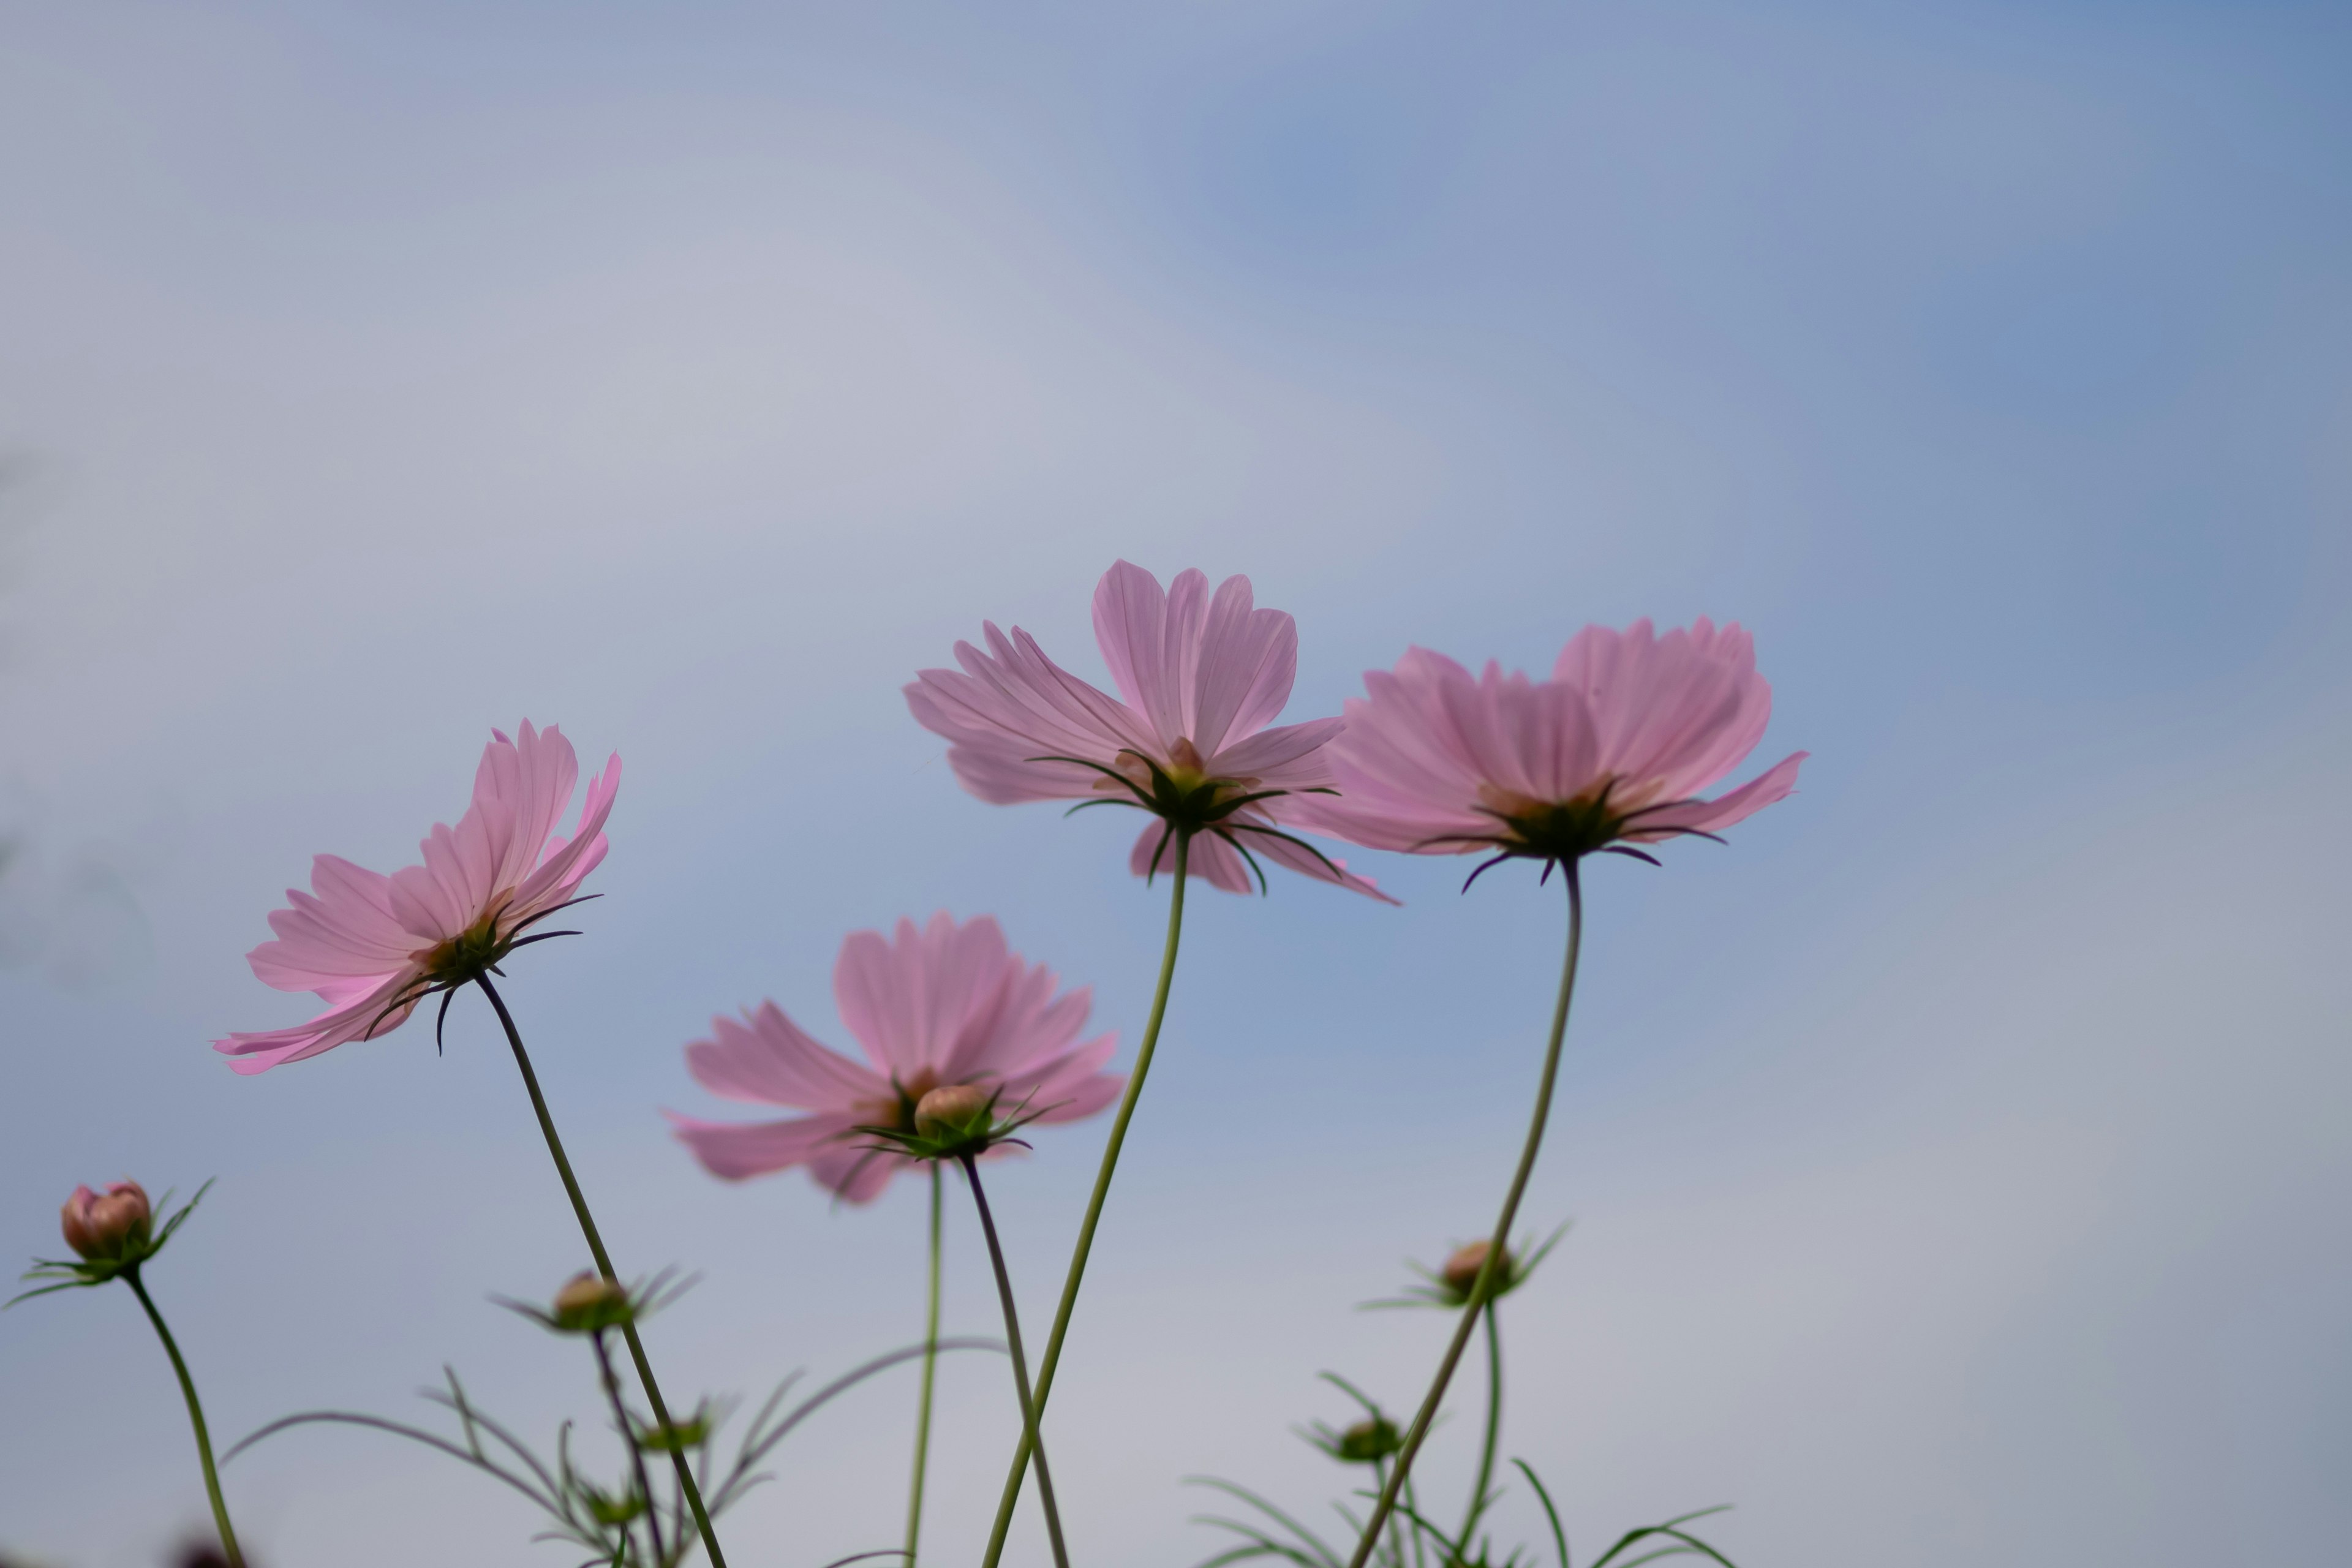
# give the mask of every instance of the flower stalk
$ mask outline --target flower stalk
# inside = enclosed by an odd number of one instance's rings
[[[1583,904],[1578,862],[1571,858],[1561,862],[1570,906],[1569,931],[1559,988],[1528,1136],[1484,1261],[1436,1374],[1407,1435],[1404,1445],[1368,1520],[1349,1568],[1364,1568],[1376,1548],[1381,1528],[1391,1513],[1452,1377],[1486,1304],[1504,1259],[1510,1231],[1541,1145],[1549,1114],[1575,984],[1583,921]],[[1474,1498],[1474,1524],[1478,1501]]]
[[[1482,1306],[1488,1371],[1487,1410],[1479,1465],[1465,1519],[1456,1539],[1454,1556],[1467,1563],[1473,1536],[1490,1500],[1489,1493],[1499,1440],[1504,1388],[1499,1334],[1497,1301],[1490,1295]]]
[[[939,1345],[940,1311],[943,1194],[940,1172],[935,1162],[929,1172],[929,1215],[926,1331],[904,1556],[908,1568],[915,1568],[920,1530]]]
[[[621,1284],[560,1138],[521,1037],[504,1001],[486,973],[472,976],[492,1005],[508,1038],[549,1149],[600,1275],[617,1288]],[[669,1444],[670,1457],[713,1568],[725,1568],[725,1560],[683,1444]],[[666,1436],[674,1431],[671,1419],[634,1321],[625,1320],[620,1324],[629,1352],[656,1423],[656,1431]]]
[[[1094,1238],[1130,1121],[1151,1066],[1170,996],[1180,944],[1192,836],[1181,830],[1175,833],[1170,912],[1162,962],[1151,1007],[1131,1073],[1116,1114],[1084,1216],[1034,1384],[1032,1424],[1023,1433],[1000,1502],[982,1568],[997,1568],[1045,1412]]]
[[[1003,1312],[1008,1346],[1024,1421],[1024,1444],[1034,1454],[1041,1500],[1055,1568],[1068,1568],[1067,1553],[1048,1465],[1037,1423],[1038,1410],[1032,1390],[1014,1298],[999,1239],[972,1154],[967,1152],[958,1156],[973,1196],[987,1243]]]
[[[208,1500],[224,1552],[230,1568],[244,1568],[245,1563],[226,1504],[205,1416],[192,1376],[171,1332],[141,1279],[139,1264],[133,1263],[122,1270],[121,1276],[134,1293],[159,1337],[176,1374],[186,1405],[201,1463]]]

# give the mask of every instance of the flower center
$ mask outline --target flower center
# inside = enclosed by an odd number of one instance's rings
[[[915,1131],[914,1109],[924,1095],[939,1086],[938,1076],[931,1068],[920,1068],[902,1079],[894,1079],[895,1096],[891,1099],[863,1102],[858,1107],[866,1125],[889,1127],[907,1133]]]
[[[1655,782],[1626,787],[1623,781],[1612,775],[1566,801],[1546,801],[1489,784],[1479,785],[1479,809],[1496,818],[1509,832],[1496,842],[1514,854],[1550,860],[1571,860],[1601,849],[1623,834],[1630,816],[1661,794]]]
[[[510,890],[493,897],[486,912],[465,931],[432,947],[411,954],[434,984],[462,984],[490,968],[507,952],[507,944],[499,931],[499,920],[512,896]]]
[[[1224,819],[1259,792],[1260,779],[1247,776],[1212,776],[1193,741],[1181,737],[1171,745],[1164,762],[1134,751],[1121,752],[1113,763],[1118,777],[1103,776],[1091,786],[1095,792],[1140,805],[1186,832],[1199,832]]]

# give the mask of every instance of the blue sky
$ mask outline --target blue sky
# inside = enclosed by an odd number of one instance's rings
[[[1110,561],[1247,574],[1302,630],[1295,717],[1328,711],[1410,643],[1538,668],[1585,621],[1741,619],[1780,699],[1760,760],[1811,750],[1802,791],[1733,838],[1594,877],[1591,957],[1532,1219],[1578,1229],[1512,1310],[1512,1447],[1558,1482],[1582,1540],[1717,1500],[1742,1564],[2312,1558],[2352,1522],[2336,1480],[2352,1448],[2343,903],[2352,344],[2345,19],[2322,6],[1434,6],[1282,4],[1127,8],[20,5],[0,59],[0,729],[6,810],[0,1255],[54,1252],[54,1206],[77,1181],[220,1185],[155,1278],[229,1435],[317,1404],[400,1413],[446,1359],[525,1426],[590,1414],[585,1368],[483,1302],[560,1283],[578,1243],[487,1016],[460,1006],[439,1059],[421,1032],[242,1081],[205,1042],[303,1015],[244,969],[269,908],[321,849],[388,868],[458,809],[486,730],[529,714],[629,768],[587,937],[537,951],[511,993],[624,1267],[707,1272],[655,1339],[670,1384],[726,1390],[846,1365],[919,1332],[919,1197],[835,1214],[798,1177],[719,1189],[665,1138],[657,1108],[709,1110],[677,1056],[710,1014],[771,994],[826,1039],[839,936],[908,913],[992,911],[1132,1046],[1161,920],[1113,826],[963,797],[897,688],[992,617],[1095,677],[1087,596]],[[1178,1568],[1211,1551],[1182,1476],[1213,1470],[1313,1508],[1340,1479],[1286,1427],[1339,1415],[1313,1375],[1328,1365],[1405,1405],[1434,1360],[1436,1323],[1351,1310],[1486,1222],[1523,1120],[1559,933],[1554,893],[1370,855],[1401,911],[1291,879],[1264,900],[1198,900],[1175,1005],[1055,1404],[1074,1542],[1091,1559]],[[61,1565],[146,1564],[203,1510],[161,1359],[117,1292],[25,1306],[0,1320],[0,1546]],[[435,1458],[341,1435],[239,1459],[231,1492],[268,1563],[517,1563],[533,1521]],[[901,1376],[837,1410],[729,1532],[754,1560],[806,1564],[895,1539],[912,1391]],[[996,1184],[1028,1311],[1044,1317],[1102,1129],[1058,1130]],[[1010,1424],[1001,1366],[948,1375],[934,1541],[952,1554],[985,1520]],[[977,1246],[957,1237],[950,1323],[993,1321]],[[1467,1484],[1462,1403],[1431,1484]]]

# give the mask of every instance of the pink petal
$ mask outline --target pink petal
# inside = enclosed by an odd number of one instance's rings
[[[1099,581],[1092,610],[1098,646],[1127,705],[1145,717],[1162,750],[1191,732],[1192,716],[1189,704],[1207,599],[1206,576],[1195,569],[1179,574],[1165,594],[1150,573],[1122,559]]]
[[[1699,801],[1643,816],[1624,837],[1634,841],[1648,842],[1672,837],[1671,829],[1713,832],[1735,824],[1793,793],[1801,763],[1811,754],[1801,751],[1790,755],[1761,775],[1712,801]]]
[[[676,1135],[711,1173],[726,1180],[740,1181],[812,1163],[838,1149],[845,1141],[857,1139],[852,1117],[828,1114],[765,1122],[727,1123],[704,1121],[667,1112]]]
[[[242,1074],[256,1074],[287,1062],[303,1059],[359,1039],[380,1037],[399,1027],[415,1009],[413,1002],[386,1013],[386,1005],[418,978],[413,970],[391,977],[363,997],[332,1008],[299,1026],[270,1031],[235,1034],[214,1042],[214,1049],[233,1058],[231,1068]]]
[[[1242,742],[1271,722],[1286,703],[1296,677],[1297,640],[1295,620],[1285,612],[1254,609],[1250,580],[1236,574],[1219,586],[1200,640],[1199,664],[1192,684],[1194,693],[1192,738],[1204,756],[1231,742]]]
[[[713,1037],[687,1046],[688,1070],[705,1088],[724,1098],[845,1114],[862,1114],[856,1108],[892,1098],[888,1080],[824,1047],[799,1028],[772,1000],[746,1012],[742,1022],[721,1016],[713,1019]]]
[[[591,779],[575,830],[569,839],[558,838],[548,847],[544,858],[518,889],[511,907],[520,920],[567,900],[604,858],[609,847],[603,831],[616,798],[622,770],[621,758],[614,752],[602,772]],[[558,806],[569,801],[568,792]]]
[[[835,970],[835,996],[843,1018],[878,1071],[904,1079],[922,1071],[940,1077],[970,1026],[997,1002],[1012,964],[1001,930],[993,920],[983,916],[961,928],[943,911],[920,930],[901,919],[890,942],[873,931],[856,932],[845,940]]]
[[[897,1173],[917,1168],[918,1163],[902,1154],[866,1146],[869,1141],[852,1133],[849,1139],[830,1144],[817,1152],[809,1161],[810,1176],[820,1185],[833,1192],[840,1200],[858,1206],[877,1198]]]
[[[1237,814],[1232,824],[1237,841],[1254,855],[1318,880],[1338,884],[1391,905],[1399,905],[1401,901],[1379,889],[1370,879],[1347,871],[1345,860],[1327,858],[1300,840],[1254,826]]]

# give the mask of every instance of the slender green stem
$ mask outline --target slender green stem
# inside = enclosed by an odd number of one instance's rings
[[[1389,1521],[1390,1538],[1391,1568],[1406,1568],[1401,1516],[1392,1513]],[[1385,1459],[1376,1458],[1374,1462],[1375,1491],[1385,1488],[1387,1471]]]
[[[618,1431],[628,1449],[635,1486],[646,1508],[646,1529],[652,1543],[651,1564],[659,1565],[667,1562],[666,1551],[659,1527],[657,1500],[653,1493],[634,1426],[625,1405],[609,1352],[604,1329],[594,1331],[591,1339],[604,1387],[614,1412]],[[626,1542],[627,1528],[623,1526],[623,1538]]]
[[[1540,1148],[1551,1104],[1574,988],[1583,920],[1583,904],[1577,862],[1572,859],[1563,862],[1570,910],[1568,940],[1559,993],[1528,1133],[1483,1264],[1440,1367],[1409,1431],[1396,1465],[1374,1508],[1349,1568],[1366,1568],[1381,1525],[1390,1515],[1490,1292],[1521,1200]]]
[[[1189,834],[1177,829],[1170,913],[1162,962],[1154,999],[1134,1066],[1113,1123],[1081,1226],[1037,1376],[1034,1403],[1040,1429],[1064,1342],[1100,1216],[1133,1112],[1148,1076],[1164,1017],[1178,954],[1189,862]],[[1029,1432],[1024,1431],[1002,1496],[982,1568],[998,1568],[1033,1447]]]
[[[496,1011],[509,1040],[547,1144],[598,1270],[606,1280],[621,1284],[556,1130],[536,1075],[510,1013],[486,974],[475,978]],[[691,1467],[682,1446],[672,1444],[669,1450],[676,1472],[691,1510],[713,1568],[725,1568],[725,1561]],[[659,1430],[666,1437],[674,1432],[671,1420],[635,1322],[625,1321],[620,1327]]]
[[[174,1340],[142,1282],[139,1267],[134,1264],[121,1273],[144,1310],[166,1352],[181,1386],[194,1432],[207,1495],[224,1552],[231,1568],[245,1568],[243,1557],[228,1514],[203,1411],[193,1379]]]
[[[998,1237],[972,1155],[960,1157],[980,1216],[1000,1293],[1009,1349],[1024,1424],[1024,1439],[1034,1452],[1040,1493],[1055,1568],[1069,1568],[1066,1550],[1033,1396],[1013,1289]]]
[[[925,1356],[922,1368],[904,1556],[907,1568],[915,1568],[925,1488],[928,1450],[931,1422],[940,1313],[942,1237],[942,1176],[936,1161],[929,1168],[930,1187]]]
[[[1487,1505],[1499,1436],[1503,1396],[1503,1377],[1498,1332],[1497,1303],[1490,1299],[1485,1302],[1483,1311],[1488,1366],[1488,1407],[1480,1462],[1467,1513],[1454,1552],[1456,1556],[1467,1562],[1473,1534]]]
[[[1426,1549],[1424,1538],[1428,1531],[1417,1523],[1408,1535],[1412,1545],[1415,1568],[1427,1568]],[[1402,1494],[1404,1505],[1416,1518],[1422,1517],[1415,1487],[1409,1478],[1404,1484]],[[1391,1522],[1396,1517],[1392,1511]],[[1401,1561],[1398,1568],[1403,1568]]]

